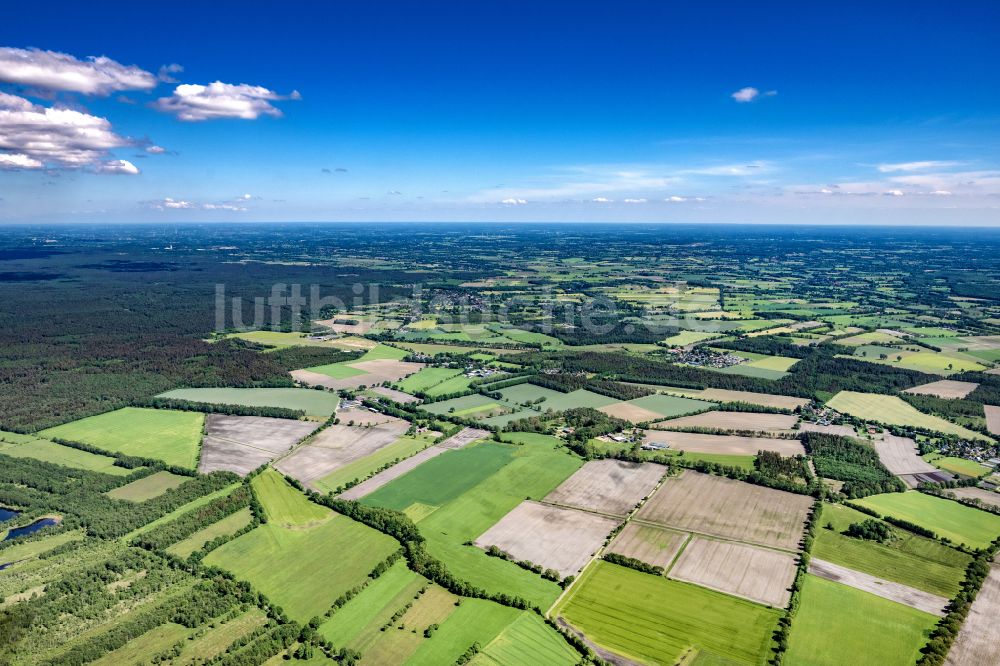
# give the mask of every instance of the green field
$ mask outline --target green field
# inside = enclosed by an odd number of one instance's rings
[[[309,416],[327,417],[335,411],[340,399],[335,393],[320,390],[296,388],[191,388],[173,390],[161,394],[157,397],[215,404],[241,405],[251,407],[273,407],[304,411]]]
[[[268,468],[252,479],[251,484],[254,493],[263,508],[268,524],[289,527],[303,526],[328,519],[330,515],[330,510],[311,501],[300,492],[288,484],[280,473],[271,468]]]
[[[669,346],[676,347],[680,347],[719,337],[723,334],[719,333],[694,331],[683,331],[673,336],[667,338],[662,342]]]
[[[33,558],[68,542],[84,539],[85,535],[82,530],[61,531],[41,538],[20,543],[0,551],[0,564],[20,563],[25,560]]]
[[[166,651],[176,643],[183,641],[191,634],[192,630],[176,623],[165,623],[130,641],[120,648],[112,651],[92,663],[96,666],[118,666],[122,664],[134,664],[143,663],[149,655]]]
[[[943,470],[956,474],[977,478],[989,473],[992,469],[974,461],[952,456],[942,456],[937,453],[931,453],[921,456],[924,460]]]
[[[965,358],[957,354],[948,354],[930,351],[908,352],[887,348],[887,358],[882,360],[878,354],[868,354],[860,360],[932,374],[947,376],[961,372],[985,370],[985,366],[971,359]],[[860,358],[857,354],[854,358]],[[897,360],[901,355],[902,359]]]
[[[360,358],[352,360],[306,368],[307,370],[328,376],[338,380],[368,374],[365,370],[352,367],[355,363],[374,360],[400,360],[409,355],[409,351],[386,345],[380,344],[366,351]]]
[[[143,526],[136,529],[122,537],[121,541],[128,543],[136,536],[142,534],[162,525],[172,521],[190,511],[198,508],[214,500],[230,493],[240,485],[239,481],[219,490],[197,498],[161,517]]]
[[[903,584],[948,598],[954,597],[965,574],[965,568],[971,560],[970,556],[931,539],[919,536],[901,529],[893,528],[896,538],[885,544],[848,537],[842,534],[851,524],[872,518],[849,507],[824,503],[812,552],[815,557],[881,578]],[[832,530],[825,527],[832,523]]]
[[[238,338],[272,347],[281,348],[292,346],[305,346],[336,347],[335,340],[317,340],[309,339],[305,333],[270,331],[251,331],[232,334],[226,337]]]
[[[462,545],[467,541],[474,540],[527,497],[542,498],[580,467],[582,460],[557,448],[561,444],[556,438],[528,433],[504,434],[505,439],[521,445],[510,445],[487,442],[448,452],[430,460],[363,499],[366,504],[385,506],[410,513],[427,541],[427,547],[431,554],[448,563],[449,568],[456,576],[492,591],[519,595],[545,608],[560,594],[558,586],[505,560],[490,557],[476,547]]]
[[[532,403],[541,398],[545,399],[534,408],[545,410],[548,401],[562,397],[567,394],[547,388],[528,383],[523,383],[502,389],[499,392],[506,401],[517,404]]]
[[[861,666],[908,666],[915,663],[930,631],[936,623],[937,617],[909,607],[844,585],[811,575],[805,575],[799,609],[793,621],[784,663],[790,666],[839,666],[846,664]]]
[[[528,611],[518,610],[480,599],[463,599],[460,606],[456,607],[429,640],[423,642],[406,663],[410,666],[440,666],[444,664],[453,664],[474,642],[485,646],[520,616]]]
[[[535,664],[541,666],[572,666],[579,663],[580,655],[560,636],[537,615],[530,612],[524,612],[486,646],[472,661],[473,666],[520,666],[524,664]]]
[[[984,548],[1000,535],[1000,516],[978,509],[966,506],[951,500],[935,497],[915,491],[908,491],[904,493],[888,493],[871,496],[855,501],[882,514],[909,521],[932,531],[957,543],[962,543],[974,548]]]
[[[18,458],[30,458],[73,468],[89,470],[116,476],[126,476],[135,471],[115,465],[116,459],[109,456],[95,454],[70,447],[60,445],[52,441],[0,431],[0,454]]]
[[[304,622],[326,611],[337,597],[362,581],[377,564],[399,547],[395,540],[366,526],[312,503],[284,482],[277,473],[256,476],[254,489],[264,506],[268,522],[212,551],[204,560],[205,564],[225,569],[241,580],[247,581],[284,609],[293,620]],[[312,504],[320,513],[317,521],[317,514],[287,496],[294,493],[301,497],[301,503]],[[277,489],[273,478],[285,485],[286,490]],[[257,479],[269,479],[258,487]]]
[[[423,405],[422,408],[431,413],[443,415],[448,414],[466,415],[498,408],[502,406],[491,398],[477,394],[469,395],[434,403]]]
[[[192,469],[196,467],[204,420],[204,413],[126,407],[115,411],[75,421],[42,431],[40,436],[80,442],[108,451],[157,459],[169,464]]]
[[[176,475],[166,471],[160,471],[109,491],[105,494],[113,498],[135,502],[142,502],[160,496],[168,490],[175,488],[187,481],[192,477]]]
[[[898,397],[886,395],[841,391],[827,402],[827,406],[838,411],[855,417],[888,425],[908,426],[954,434],[970,439],[985,440],[985,436],[935,416],[922,413]]]
[[[434,397],[463,392],[470,389],[472,378],[467,377],[463,374],[460,374],[427,389],[426,392],[429,396]]]
[[[428,389],[456,376],[462,374],[462,370],[458,369],[443,367],[427,367],[397,383],[397,388],[405,392],[412,393],[424,392]]]
[[[374,580],[358,595],[352,599],[319,627],[320,634],[331,642],[361,651],[376,640],[380,634],[379,629],[395,611],[413,599],[414,594],[429,583],[424,578],[408,569],[405,560],[400,559],[390,569]]]
[[[691,648],[697,650],[700,658],[714,657],[724,663],[764,664],[771,655],[772,637],[780,611],[693,585],[598,561],[588,569],[556,611],[593,641],[623,656],[645,663],[675,663]]]
[[[422,434],[412,437],[403,437],[363,458],[353,461],[322,478],[312,483],[322,491],[332,492],[342,485],[355,479],[363,479],[375,472],[384,465],[398,458],[403,459],[409,457],[425,448],[433,443],[434,437],[426,434]]]
[[[167,548],[167,552],[182,558],[186,558],[209,542],[218,537],[232,534],[249,525],[252,519],[250,508],[243,508],[224,518],[196,532]]]

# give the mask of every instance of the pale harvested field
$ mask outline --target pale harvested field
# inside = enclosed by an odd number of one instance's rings
[[[796,415],[744,412],[709,411],[698,414],[660,421],[651,426],[655,428],[664,429],[697,427],[733,430],[772,431],[789,431],[798,420]]]
[[[633,522],[629,523],[609,546],[608,552],[614,553],[633,558],[654,566],[660,566],[667,569],[687,538],[687,534],[665,529],[661,527]]]
[[[405,433],[410,425],[404,421],[367,427],[340,425],[332,425],[321,432],[312,440],[279,461],[275,466],[278,470],[298,480],[308,486],[312,487],[312,482],[325,476],[353,461],[368,455],[392,443]]]
[[[996,435],[1000,435],[1000,407],[988,405],[984,405],[985,415],[986,413],[987,428],[990,432]]]
[[[712,453],[734,455],[755,455],[762,450],[773,451],[785,456],[804,455],[805,451],[800,441],[774,438],[737,436],[663,431],[651,431],[644,436],[644,443],[667,443],[672,450],[681,450],[694,453]]]
[[[901,584],[885,580],[816,558],[811,558],[809,565],[809,573],[888,599],[937,616],[943,616],[945,607],[949,600],[939,596]]]
[[[357,500],[372,493],[415,468],[430,459],[442,454],[448,450],[438,446],[431,446],[425,449],[387,469],[380,472],[371,478],[349,489],[337,497],[341,499],[350,500]]]
[[[978,383],[949,380],[941,380],[907,389],[902,392],[906,393],[920,395],[929,395],[949,399],[959,399],[964,398],[978,387]]]
[[[409,427],[409,423],[402,419],[377,412],[373,412],[365,408],[351,408],[337,411],[336,414],[341,424],[347,424],[353,421],[355,425],[381,425],[386,424],[403,425],[405,430]]]
[[[787,409],[795,409],[809,404],[809,399],[778,395],[710,388],[701,390],[681,389],[674,389],[667,387],[658,387],[664,392],[716,402],[744,402],[763,406]]]
[[[1000,623],[996,622],[1000,614],[1000,566],[994,563],[970,610],[945,662],[949,666],[1000,666]]]
[[[731,479],[686,470],[678,477],[668,479],[638,512],[637,518],[649,522],[688,531],[796,551],[803,533],[804,521],[814,500],[809,497],[749,484]]]
[[[317,385],[339,390],[356,388],[362,385],[369,386],[380,384],[386,382],[395,382],[421,369],[424,364],[388,359],[377,359],[347,364],[352,368],[362,370],[365,374],[339,379],[308,370],[295,370],[290,373],[295,380],[303,384],[312,385]]]
[[[475,441],[491,437],[492,433],[486,430],[476,428],[467,427],[436,445],[436,446],[446,449],[459,449]]]
[[[661,414],[646,409],[626,402],[619,402],[599,408],[600,411],[610,416],[625,420],[633,424],[654,421],[662,418]]]
[[[596,514],[529,501],[525,501],[517,506],[475,541],[476,546],[486,549],[493,544],[518,560],[528,560],[543,567],[557,570],[562,577],[576,574],[592,557],[602,545],[606,537],[618,524],[617,520]]]
[[[969,487],[965,488],[956,488],[947,490],[948,493],[953,493],[958,497],[964,499],[977,499],[986,504],[1000,508],[1000,493],[995,492],[981,488],[975,487]]]
[[[573,507],[611,515],[625,517],[645,497],[654,489],[667,470],[663,465],[649,463],[633,463],[609,459],[588,462],[544,498],[545,502]]]
[[[373,323],[365,321],[360,321],[356,324],[339,324],[335,323],[335,319],[320,320],[315,323],[326,327],[336,332],[357,335],[362,335],[367,333],[372,329]]]
[[[776,607],[786,607],[790,597],[789,589],[795,578],[797,564],[795,555],[744,544],[693,537],[669,573],[669,577],[703,586],[718,591]]]
[[[921,474],[939,472],[937,468],[923,460],[919,455],[916,443],[910,438],[900,437],[885,433],[882,440],[873,442],[881,462],[892,473],[898,475]]]
[[[315,422],[263,417],[210,414],[206,416],[206,435],[203,439],[198,471],[202,473],[223,470],[231,471],[243,475],[272,460],[292,447],[319,427]]]
[[[857,433],[853,427],[845,425],[821,425],[809,422],[802,422],[798,429],[803,432],[814,432],[849,437],[857,437]]]
[[[408,393],[385,387],[374,387],[372,391],[389,399],[401,404],[407,404],[421,401],[420,399]]]

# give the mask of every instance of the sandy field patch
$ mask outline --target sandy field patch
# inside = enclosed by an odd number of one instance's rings
[[[437,446],[431,446],[389,468],[380,472],[371,478],[349,489],[337,497],[341,499],[350,500],[357,500],[372,493],[415,468],[430,459],[442,454],[448,450]]]
[[[276,469],[298,480],[311,488],[312,482],[324,477],[348,463],[368,455],[394,442],[405,433],[409,425],[404,421],[367,427],[340,425],[329,426],[308,443],[300,447],[275,465]]]
[[[663,429],[699,427],[732,430],[772,431],[789,431],[798,420],[796,415],[744,412],[709,411],[694,415],[660,421],[651,426],[655,428]]]
[[[337,497],[347,500],[356,500],[372,493],[415,468],[426,461],[450,450],[461,448],[472,442],[492,435],[488,431],[472,428],[466,428],[440,443],[429,447],[366,480],[342,493]]]
[[[811,558],[809,565],[809,573],[888,599],[937,616],[943,616],[945,607],[949,600],[943,597],[897,583],[885,580],[816,558]]]
[[[417,397],[407,393],[386,387],[376,387],[370,390],[373,392],[388,398],[393,401],[402,404],[407,404],[421,401]]]
[[[789,588],[794,580],[796,572],[796,555],[734,542],[720,541],[694,537],[669,573],[669,577],[703,586],[718,591],[776,607],[786,607],[790,597]]]
[[[857,437],[857,433],[853,427],[846,425],[821,425],[809,422],[801,422],[798,429],[803,432],[813,432],[848,437]]]
[[[662,418],[660,414],[638,406],[624,402],[619,402],[599,408],[600,411],[610,416],[622,419],[634,424],[658,420]]]
[[[970,610],[945,662],[947,666],[996,666],[1000,661],[997,645],[1000,644],[1000,623],[996,622],[1000,614],[1000,567],[994,563]]]
[[[978,499],[984,504],[990,505],[1000,508],[1000,493],[995,492],[981,488],[975,487],[969,487],[965,488],[960,488],[950,489],[944,492],[953,493],[958,497],[964,499]]]
[[[518,560],[528,560],[543,567],[557,570],[562,577],[576,574],[591,558],[602,545],[606,537],[618,524],[618,520],[586,512],[553,506],[531,501],[521,503],[475,541],[476,546],[486,549],[493,544]]]
[[[492,433],[486,430],[475,428],[467,427],[454,435],[435,445],[445,449],[459,449],[475,441],[491,437]]]
[[[229,470],[241,475],[246,475],[261,465],[271,461],[313,432],[319,426],[315,422],[265,417],[243,416],[232,416],[209,413],[206,417],[206,435],[203,440],[198,471],[202,473],[223,470]]]
[[[893,474],[900,475],[937,473],[938,469],[925,461],[919,456],[917,446],[914,440],[904,437],[900,437],[885,433],[881,441],[875,440],[873,444],[883,465]]]
[[[715,402],[744,402],[769,407],[788,409],[795,409],[809,404],[810,399],[779,395],[711,388],[701,390],[693,389],[675,389],[671,387],[655,387],[662,392]]]
[[[656,526],[630,522],[609,546],[607,551],[636,559],[651,565],[660,566],[667,569],[688,537],[686,533],[672,531]]]
[[[800,441],[774,438],[736,436],[664,431],[649,431],[644,438],[645,443],[667,444],[673,450],[681,450],[694,453],[710,453],[734,455],[755,455],[762,450],[773,451],[785,456],[804,455],[805,451]]]
[[[984,405],[984,410],[986,415],[987,429],[992,433],[996,435],[1000,435],[1000,406]]]
[[[351,408],[337,411],[336,414],[341,424],[347,424],[353,421],[355,425],[382,425],[386,424],[403,425],[405,430],[409,428],[409,423],[402,419],[370,410],[362,407],[363,408]]]
[[[639,510],[636,517],[644,521],[678,529],[796,551],[803,533],[805,520],[814,500],[810,497],[758,486],[722,477],[685,470],[680,476],[668,479]]]
[[[588,462],[544,498],[545,502],[573,507],[610,515],[624,517],[645,497],[655,488],[666,471],[664,466],[651,463],[633,463],[609,459]]]
[[[367,333],[373,328],[373,323],[366,321],[360,321],[356,324],[341,324],[335,323],[336,319],[330,319],[328,320],[319,320],[315,323],[326,327],[336,332],[341,333],[357,335],[362,335]]]
[[[339,390],[356,388],[362,385],[369,386],[380,384],[384,382],[395,382],[421,369],[424,364],[388,359],[376,359],[345,364],[364,373],[350,377],[339,379],[308,370],[295,370],[290,373],[295,380],[303,384],[312,385],[317,385]]]
[[[978,383],[951,380],[941,380],[907,389],[902,392],[906,393],[920,395],[929,395],[949,399],[959,399],[964,398],[978,387]]]

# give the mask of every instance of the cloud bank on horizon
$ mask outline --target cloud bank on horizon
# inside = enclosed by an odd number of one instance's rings
[[[986,63],[1000,53],[999,31],[984,16],[953,19],[950,55],[939,50],[936,76],[910,67],[891,76],[849,65],[889,52],[919,62],[921,38],[940,32],[932,15],[878,41],[831,17],[801,15],[799,21],[845,42],[822,50],[788,33],[772,33],[762,18],[734,13],[716,27],[698,28],[671,41],[657,40],[656,23],[610,22],[602,35],[586,18],[571,18],[584,32],[560,44],[570,52],[563,58],[549,49],[544,16],[523,35],[523,53],[496,53],[503,32],[483,26],[470,43],[454,27],[491,24],[416,13],[394,19],[394,25],[426,28],[425,40],[365,31],[360,8],[327,8],[343,19],[359,19],[327,41],[304,19],[294,22],[303,34],[282,40],[280,26],[293,20],[281,12],[230,19],[243,26],[209,44],[180,26],[172,39],[130,40],[119,49],[96,14],[76,27],[101,49],[74,48],[71,33],[26,21],[23,41],[46,46],[0,46],[0,221],[284,220],[428,220],[868,222],[1000,224],[1000,75]],[[274,43],[261,50],[241,35],[274,23]],[[839,57],[850,75],[826,76],[823,67]],[[729,32],[756,20],[760,41]],[[628,26],[632,42],[615,40]]]

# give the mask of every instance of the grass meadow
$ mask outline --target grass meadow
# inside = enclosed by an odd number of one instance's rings
[[[962,543],[974,548],[984,548],[1000,535],[1000,516],[978,509],[966,506],[954,501],[924,494],[917,491],[909,491],[902,493],[888,493],[871,496],[855,501],[882,514],[909,521],[932,531],[957,543]]]
[[[655,576],[601,561],[589,568],[571,590],[571,594],[561,604],[558,613],[598,644],[642,663],[676,663],[692,648],[705,658],[715,657],[722,663],[765,664],[771,654],[772,637],[780,611],[693,585]]]
[[[948,598],[954,597],[965,574],[965,568],[972,557],[933,540],[894,527],[895,539],[885,544],[853,538],[840,534],[853,524],[872,518],[849,507],[824,503],[812,552],[815,557],[881,578],[906,585]],[[825,527],[832,524],[832,530]]]
[[[80,442],[108,451],[157,459],[169,464],[192,469],[196,467],[204,420],[204,414],[193,412],[126,407],[118,410],[78,420],[42,431],[40,436]]]
[[[799,608],[793,622],[784,663],[791,665],[840,666],[847,663],[858,666],[908,666],[915,663],[930,631],[936,623],[937,617],[901,604],[812,575],[805,575]]]
[[[863,419],[890,425],[910,426],[954,434],[971,439],[985,439],[985,436],[952,423],[936,416],[925,414],[897,397],[893,396],[845,391],[841,391],[827,402],[827,406],[840,412]]]

